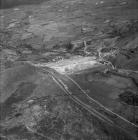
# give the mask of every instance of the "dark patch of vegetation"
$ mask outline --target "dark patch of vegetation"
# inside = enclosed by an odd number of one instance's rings
[[[10,39],[12,35],[12,32],[11,32],[4,30],[0,29],[0,45],[3,46],[7,46],[8,42]]]
[[[138,106],[138,95],[133,93],[129,91],[128,91],[124,93],[119,95],[120,99],[124,102],[130,105],[137,106]]]
[[[4,117],[7,116],[13,112],[15,111],[13,105],[14,104],[18,103],[22,101],[29,96],[30,96],[34,89],[35,89],[36,85],[32,84],[34,83],[29,83],[30,82],[26,83],[21,83],[18,87],[16,91],[6,100],[4,104],[0,105],[1,110],[0,111],[1,117],[0,119],[6,118]]]
[[[134,34],[138,32],[138,20],[129,20],[131,21],[122,22],[118,23],[120,22],[115,23],[117,22],[111,22],[109,23],[107,28],[108,32],[107,34],[112,37],[116,37],[117,36],[121,38],[129,36]]]

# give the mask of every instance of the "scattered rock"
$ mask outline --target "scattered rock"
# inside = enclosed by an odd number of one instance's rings
[[[111,21],[108,19],[103,22],[105,23],[109,23]]]
[[[20,23],[17,21],[16,22],[10,23],[7,28],[8,29],[13,28],[18,24]]]
[[[21,9],[17,8],[12,9],[15,11],[19,11]]]
[[[30,50],[24,50],[23,49],[22,54],[32,54],[32,51]]]
[[[90,26],[92,27],[85,26],[87,27],[82,27],[81,30],[82,33],[86,33],[93,32],[97,29],[96,28],[95,26]]]
[[[126,5],[128,3],[125,1],[121,3],[119,4],[121,5]]]
[[[105,1],[100,1],[100,4],[103,4],[104,2]]]
[[[0,16],[2,18],[6,17],[4,16]]]
[[[27,101],[29,104],[33,103],[35,101],[31,99]]]

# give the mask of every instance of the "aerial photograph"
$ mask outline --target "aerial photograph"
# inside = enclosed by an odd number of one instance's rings
[[[138,0],[0,0],[0,140],[138,140]]]

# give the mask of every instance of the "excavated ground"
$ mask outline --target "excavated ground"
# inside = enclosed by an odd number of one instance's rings
[[[137,127],[138,123],[138,13],[138,1],[136,0],[64,0],[0,0],[2,4],[0,11],[0,64],[1,62],[0,73],[0,139],[5,140],[94,140],[126,140],[137,139],[137,129],[133,130],[126,125],[120,123],[126,131],[130,129],[130,135],[126,132],[118,130],[113,126],[111,126],[99,119],[72,101],[65,93],[62,89],[49,74],[44,72],[43,69],[49,67],[56,70],[61,74],[66,74],[79,84],[84,91],[91,97],[115,113],[116,113]],[[85,103],[88,101],[79,94],[80,90],[78,90],[71,81],[63,76],[58,77],[63,80],[65,84],[70,91]],[[109,116],[110,120],[115,117]],[[115,123],[121,122],[117,119]]]

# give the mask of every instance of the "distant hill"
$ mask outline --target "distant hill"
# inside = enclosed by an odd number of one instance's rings
[[[49,1],[47,0],[0,0],[0,9],[7,8],[11,8],[18,5],[31,4],[38,4],[44,1]]]

